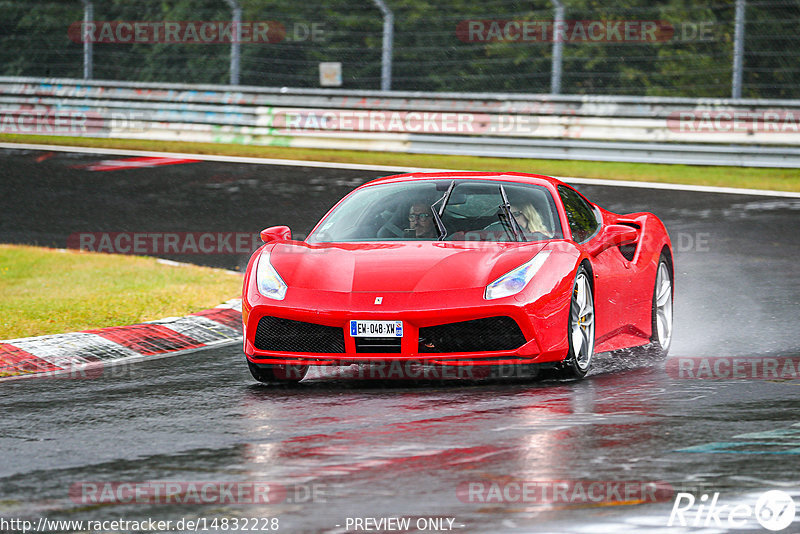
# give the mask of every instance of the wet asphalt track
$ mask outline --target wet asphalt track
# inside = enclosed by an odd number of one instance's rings
[[[661,481],[696,494],[720,492],[720,501],[756,503],[752,496],[770,488],[788,490],[800,507],[800,425],[800,381],[677,379],[660,361],[599,355],[594,373],[583,382],[519,381],[405,383],[391,380],[361,380],[332,369],[316,373],[297,387],[263,387],[252,382],[238,346],[112,368],[93,380],[37,379],[0,384],[0,517],[99,519],[279,517],[281,532],[345,532],[346,517],[427,516],[455,518],[456,532],[658,532],[665,528],[673,502],[609,506],[562,504],[464,502],[456,490],[469,481]],[[302,234],[344,193],[377,174],[371,172],[208,162],[98,173],[75,167],[102,159],[92,156],[2,150],[0,154],[0,241],[64,247],[72,232],[256,231],[284,222]],[[671,356],[797,356],[800,352],[800,329],[795,325],[800,302],[800,199],[578,186],[589,198],[616,212],[653,211],[666,222],[676,251],[675,334]],[[141,482],[151,480],[274,483],[290,488],[288,500],[271,505],[79,504],[70,499],[69,489],[79,482]],[[245,256],[188,256],[175,259],[234,268],[244,265]],[[318,497],[309,503],[305,490],[314,486]],[[684,532],[714,532],[726,529],[686,528]],[[768,532],[752,521],[744,531]],[[733,444],[714,451],[712,441]],[[797,521],[783,532],[800,532]]]

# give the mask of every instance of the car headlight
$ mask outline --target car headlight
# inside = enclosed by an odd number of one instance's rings
[[[283,300],[285,296],[288,287],[280,276],[270,262],[270,252],[262,252],[258,260],[256,275],[256,283],[258,291],[263,296],[277,300]]]
[[[549,255],[551,251],[541,251],[527,262],[510,271],[488,285],[485,291],[485,299],[490,300],[514,295],[523,290],[543,264]]]

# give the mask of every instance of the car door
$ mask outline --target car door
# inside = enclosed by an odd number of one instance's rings
[[[625,326],[625,302],[620,292],[620,287],[624,287],[628,280],[628,263],[622,255],[618,247],[613,246],[590,258],[593,270],[595,314],[595,335],[596,343],[602,343]],[[558,190],[567,216],[573,241],[580,246],[586,247],[600,232],[602,225],[601,217],[578,192],[567,186],[559,186]]]

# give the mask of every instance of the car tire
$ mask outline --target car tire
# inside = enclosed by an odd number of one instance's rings
[[[655,357],[666,358],[671,344],[673,328],[673,301],[674,297],[673,274],[666,253],[662,252],[657,270],[652,300],[651,322],[652,332],[650,344],[646,346],[649,354]]]
[[[560,378],[583,379],[591,367],[594,352],[595,340],[595,333],[594,300],[590,275],[585,267],[581,266],[577,271],[570,302],[567,336],[569,348],[567,356],[557,373]]]
[[[255,364],[248,360],[248,367],[253,378],[259,382],[266,383],[295,383],[301,381],[307,374],[309,367],[308,365],[263,365]]]

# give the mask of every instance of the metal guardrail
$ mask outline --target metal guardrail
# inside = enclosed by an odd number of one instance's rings
[[[569,96],[502,94],[423,93],[274,88],[0,77],[0,132],[235,143],[299,147],[507,157],[800,168],[800,100],[746,100],[608,96]]]

